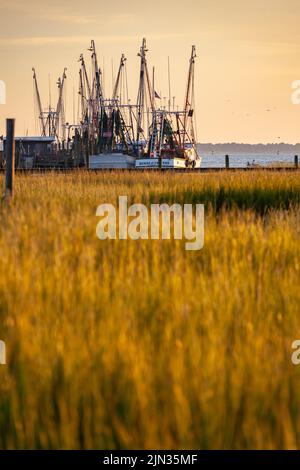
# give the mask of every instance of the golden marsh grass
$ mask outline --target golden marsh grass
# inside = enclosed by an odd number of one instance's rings
[[[193,175],[165,173],[96,174],[82,172],[64,175],[17,175],[14,202],[0,205],[0,338],[5,340],[7,348],[7,366],[0,366],[0,448],[41,448],[45,449],[112,448],[288,449],[300,447],[300,368],[291,364],[291,344],[300,334],[300,174],[257,171]],[[184,241],[101,241],[96,238],[96,207],[103,202],[117,203],[118,195],[127,195],[130,201],[148,204],[154,202],[205,203],[205,248],[197,253],[184,251]]]

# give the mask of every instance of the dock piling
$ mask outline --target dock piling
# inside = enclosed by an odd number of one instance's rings
[[[298,155],[295,155],[294,159],[294,163],[296,170],[298,167]]]
[[[15,119],[6,119],[6,143],[5,154],[6,160],[5,181],[5,197],[13,197],[14,182],[15,166]]]
[[[225,155],[225,168],[228,169],[229,169],[230,166],[229,161],[229,155]]]

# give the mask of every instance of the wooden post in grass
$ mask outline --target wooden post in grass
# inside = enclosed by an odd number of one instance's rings
[[[229,169],[230,166],[229,161],[229,155],[225,155],[225,165],[226,169]]]
[[[5,184],[5,197],[13,197],[14,176],[15,170],[15,119],[6,119],[6,144],[5,153],[6,161]]]
[[[295,155],[294,159],[294,163],[296,170],[298,167],[298,155]]]

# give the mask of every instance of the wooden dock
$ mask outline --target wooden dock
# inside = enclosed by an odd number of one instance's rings
[[[228,168],[217,167],[205,168],[201,168],[196,170],[188,169],[146,169],[126,168],[128,169],[120,168],[103,168],[97,169],[75,168],[57,168],[29,169],[16,169],[15,172],[18,175],[57,173],[57,174],[76,173],[88,172],[91,173],[131,173],[129,172],[138,173],[159,173],[164,172],[185,173],[194,174],[211,173],[226,172],[230,173],[247,172],[262,172],[260,171],[269,172],[300,172],[300,168],[292,167],[276,167],[266,166],[264,167],[252,167],[236,168],[232,167]],[[5,173],[5,169],[0,169],[0,174]]]

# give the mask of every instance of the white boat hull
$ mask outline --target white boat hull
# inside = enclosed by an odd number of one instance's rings
[[[106,154],[91,155],[89,158],[89,169],[126,169],[135,167],[135,157],[128,155],[120,153],[108,153]]]
[[[201,164],[201,159],[195,160],[195,164],[193,168],[192,166],[188,167],[186,165],[186,161],[181,158],[172,158],[164,159],[160,160],[159,158],[140,158],[135,161],[135,168],[140,169],[147,168],[178,169],[185,169],[190,168],[199,169]]]

